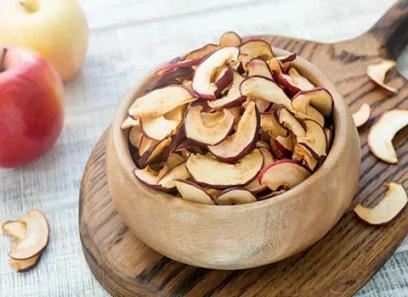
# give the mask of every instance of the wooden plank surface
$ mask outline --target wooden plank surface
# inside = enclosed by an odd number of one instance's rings
[[[355,36],[367,29],[393,4],[393,0],[334,1],[315,0],[271,1],[179,1],[83,0],[82,4],[88,16],[91,29],[90,45],[87,60],[81,73],[66,85],[67,116],[63,135],[53,150],[42,159],[24,168],[13,170],[0,170],[0,221],[19,216],[30,207],[39,207],[48,215],[52,229],[50,246],[36,269],[24,275],[16,274],[7,264],[8,239],[0,239],[0,296],[103,296],[108,295],[93,278],[86,264],[81,251],[78,233],[77,210],[79,184],[84,166],[93,145],[109,123],[115,111],[117,104],[133,83],[142,77],[150,67],[209,41],[216,41],[221,32],[232,29],[244,34],[274,33],[322,41],[335,41]],[[360,292],[358,296],[408,296],[408,242],[401,246],[385,266]],[[408,74],[408,51],[400,59],[398,68],[407,78]]]

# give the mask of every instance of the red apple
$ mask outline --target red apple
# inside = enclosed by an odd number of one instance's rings
[[[14,47],[0,46],[0,163],[0,167],[12,168],[26,164],[38,158],[48,151],[56,141],[61,132],[63,125],[63,85],[57,72],[47,61],[38,55],[26,49]]]

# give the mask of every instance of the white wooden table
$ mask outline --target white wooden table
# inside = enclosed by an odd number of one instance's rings
[[[107,292],[95,280],[85,262],[81,249],[78,231],[78,192],[83,169],[93,145],[112,119],[118,103],[132,85],[154,66],[210,41],[216,42],[221,33],[227,30],[234,30],[243,35],[267,33],[286,35],[320,41],[329,42],[353,37],[366,30],[393,4],[394,0],[278,0],[274,1],[260,0],[172,0],[83,0],[82,5],[88,17],[91,33],[88,55],[81,73],[66,85],[66,119],[64,131],[56,146],[42,159],[26,167],[14,170],[0,170],[0,221],[18,217],[28,209],[35,207],[42,209],[48,216],[52,230],[50,244],[39,265],[32,271],[22,274],[15,273],[7,264],[8,238],[0,237],[0,296],[14,297],[57,296],[108,296]],[[408,296],[408,240],[356,296]],[[399,62],[398,68],[407,78],[408,74],[408,53],[406,49]]]

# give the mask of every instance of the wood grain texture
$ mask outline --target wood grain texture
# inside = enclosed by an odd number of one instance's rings
[[[234,271],[220,271],[196,268],[172,261],[152,251],[135,238],[121,221],[110,200],[105,174],[105,134],[95,147],[86,169],[81,188],[80,231],[85,255],[89,265],[100,282],[115,296],[351,296],[382,266],[408,232],[408,222],[407,209],[389,224],[381,227],[368,226],[360,222],[349,210],[338,224],[320,241],[304,253],[277,263],[253,269]],[[275,36],[262,36],[276,46],[298,53],[316,65],[333,81],[352,109],[357,110],[360,105],[366,102],[372,106],[373,112],[371,122],[385,111],[395,108],[408,109],[408,92],[407,81],[394,70],[389,76],[389,84],[398,89],[398,95],[391,95],[376,87],[365,75],[367,66],[384,58],[396,58],[405,44],[398,44],[393,37],[405,23],[392,21],[393,17],[406,18],[407,1],[400,1],[393,8],[372,30],[353,40],[332,44],[326,44]],[[398,164],[392,166],[382,163],[369,153],[367,141],[367,127],[360,130],[363,154],[359,190],[350,209],[359,202],[371,206],[380,200],[384,192],[383,185],[384,181],[396,181],[408,188],[408,144],[405,140],[408,135],[407,128],[398,134],[394,142],[399,158]],[[405,36],[400,42],[406,42]]]

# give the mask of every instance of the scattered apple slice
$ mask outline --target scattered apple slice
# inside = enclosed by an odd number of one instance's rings
[[[24,260],[20,260],[10,259],[8,261],[11,266],[18,272],[24,272],[28,271],[37,265],[41,256],[41,254],[40,254]]]
[[[265,191],[268,188],[264,185],[260,185],[258,178],[256,178],[251,182],[245,186],[245,188],[255,194],[257,194]],[[258,148],[261,153],[262,154],[264,159],[264,163],[263,167],[267,167],[275,161],[271,152],[267,147],[262,146]]]
[[[361,127],[362,126],[366,123],[367,123],[370,117],[371,111],[371,110],[370,106],[366,103],[364,103],[357,112],[352,115],[353,119],[354,122],[357,128]]]
[[[133,103],[129,110],[129,114],[134,117],[140,118],[147,117],[158,117],[165,114],[170,111],[180,106],[196,100],[196,99],[188,90],[183,87],[179,85],[173,85],[162,88],[154,90],[139,98]]]
[[[242,42],[241,38],[237,33],[230,31],[229,32],[225,32],[221,37],[219,43],[220,47],[232,47],[230,46],[236,47],[240,46],[240,45]]]
[[[303,136],[307,133],[306,132],[304,128],[300,122],[285,108],[281,108],[278,112],[279,124],[291,131],[296,137]]]
[[[277,136],[281,136],[285,137],[288,135],[288,131],[280,125],[278,119],[277,119],[275,114],[271,112],[267,113],[262,113],[261,116],[261,121],[260,126],[262,130],[268,133],[271,138],[276,138]]]
[[[359,204],[354,208],[354,211],[360,219],[372,225],[379,225],[387,223],[394,219],[403,209],[406,205],[408,201],[407,194],[403,186],[397,183],[392,182],[385,185],[388,189],[384,197],[375,207],[371,208],[367,208]]]
[[[187,179],[191,176],[190,175],[186,168],[186,163],[183,163],[176,166],[164,174],[164,175],[158,182],[158,184],[160,188],[165,190],[166,191],[170,191],[176,187],[176,180],[183,179],[181,180]]]
[[[330,93],[324,88],[319,87],[314,89],[300,92],[295,95],[292,100],[292,105],[294,109],[303,113],[307,113],[307,106],[311,105],[317,109],[321,113],[325,116],[329,116],[332,112],[333,106],[333,99]]]
[[[231,110],[225,109],[221,112],[211,113],[204,113],[201,106],[195,106],[193,107],[189,107],[185,117],[185,122],[184,126],[186,137],[203,144],[210,145],[215,145],[223,141],[230,133],[234,125],[235,117]]]
[[[326,135],[323,129],[319,124],[314,121],[310,120],[306,120],[304,121],[306,128],[306,134],[302,136],[297,136],[297,142],[308,148],[314,154],[316,159],[318,159],[327,155],[327,140]]]
[[[225,96],[215,100],[209,101],[207,103],[209,107],[215,110],[219,110],[225,108],[230,108],[241,104],[245,99],[245,97],[241,95],[240,88],[241,83],[243,80],[242,76],[235,71],[233,71],[233,80],[230,88]]]
[[[183,199],[186,200],[202,204],[214,204],[214,200],[212,198],[204,189],[204,188],[197,184],[193,182],[186,180],[178,180],[175,182],[178,191]]]
[[[259,112],[257,110],[255,103],[252,101],[248,103],[248,104],[243,115],[240,120],[235,133],[225,139],[220,143],[216,145],[212,146],[208,146],[209,151],[216,156],[219,160],[232,163],[236,161],[253,150],[255,148],[257,139],[259,126],[260,122]]]
[[[387,72],[396,65],[396,62],[392,60],[383,60],[382,62],[377,64],[368,66],[367,69],[367,74],[370,79],[376,84],[382,88],[392,93],[397,93],[396,89],[389,86],[384,83]]]
[[[2,230],[4,234],[11,236],[18,240],[23,240],[26,235],[26,224],[23,222],[18,220],[16,221],[8,221],[2,224]]]
[[[273,191],[280,189],[278,188],[290,189],[294,187],[310,176],[310,172],[294,160],[281,160],[275,162],[267,167],[263,169],[259,176],[260,183],[266,186]]]
[[[241,44],[239,48],[239,58],[238,58],[242,65],[245,70],[247,66],[247,65],[252,59],[259,58],[264,60],[268,60],[272,58],[273,58],[273,54],[272,49],[269,43],[263,40],[250,40]]]
[[[222,191],[215,199],[215,203],[218,205],[232,205],[245,204],[255,202],[258,200],[256,198],[249,190],[241,188],[232,188]]]
[[[141,127],[143,134],[152,139],[157,140],[161,140],[165,138],[174,134],[177,130],[177,128],[182,124],[185,109],[185,105],[178,107],[171,111],[161,116],[154,118],[142,118],[141,123]]]
[[[257,58],[250,61],[247,66],[248,76],[248,77],[253,76],[261,76],[265,77],[269,79],[273,79],[273,77],[268,65],[264,60],[260,59]]]
[[[293,159],[302,162],[304,166],[306,166],[309,170],[313,172],[317,167],[319,164],[319,162],[315,157],[308,147],[301,143],[297,143],[294,148],[293,155]]]
[[[209,56],[201,63],[196,68],[192,83],[192,86],[195,92],[203,98],[212,100],[216,99],[217,86],[211,81],[218,68],[228,63],[237,59],[239,54],[239,49],[235,47],[226,47],[218,50],[213,53]]]
[[[13,242],[9,255],[12,259],[19,260],[25,260],[33,257],[37,255],[43,251],[46,247],[48,243],[49,237],[49,226],[46,218],[40,211],[36,209],[32,209],[24,216],[18,220],[22,222],[26,225],[26,230],[24,238]]]
[[[122,124],[121,127],[122,130],[126,130],[136,126],[139,126],[140,124],[140,123],[138,119],[135,119],[129,116],[125,120]]]
[[[397,132],[403,128],[408,125],[408,110],[395,109],[387,112],[383,114],[380,118],[371,128],[368,135],[368,144],[371,151],[376,157],[386,162],[393,164],[397,163],[398,161],[396,153],[392,143],[392,141]]]
[[[290,110],[292,110],[291,100],[287,96],[284,92],[276,83],[271,80],[261,76],[253,76],[245,79],[241,84],[240,89],[242,96],[245,96],[254,99],[258,98],[267,101],[284,106],[285,107]]]
[[[207,44],[202,47],[198,49],[192,51],[188,53],[184,56],[184,60],[192,60],[199,59],[205,57],[219,49],[219,48],[217,45],[213,44]]]
[[[195,154],[191,154],[186,163],[186,166],[189,172],[197,183],[217,189],[223,189],[243,186],[249,183],[252,179],[256,177],[263,165],[263,155],[256,149],[234,164],[232,164],[221,162],[214,158],[209,154],[205,155]]]

